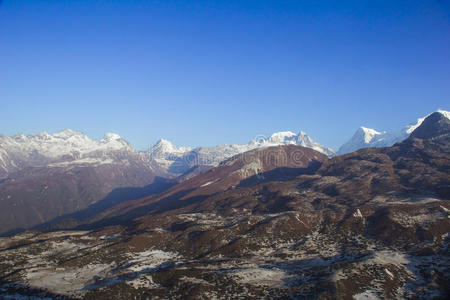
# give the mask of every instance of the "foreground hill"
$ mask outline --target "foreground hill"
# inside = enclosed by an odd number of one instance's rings
[[[41,233],[31,232],[0,240],[0,275],[4,295],[25,294],[54,297],[63,296],[88,299],[170,298],[250,298],[369,299],[377,298],[394,299],[448,299],[450,275],[449,241],[450,223],[450,139],[448,119],[432,114],[404,141],[388,148],[369,148],[327,160],[312,150],[292,146],[276,148],[258,155],[244,155],[236,157],[205,173],[187,180],[158,195],[122,203],[85,222],[76,230]],[[302,163],[294,165],[282,158],[294,158]],[[273,157],[267,160],[260,157]]]

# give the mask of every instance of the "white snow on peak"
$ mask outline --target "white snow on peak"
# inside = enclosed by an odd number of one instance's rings
[[[282,143],[287,141],[291,138],[295,136],[296,136],[296,134],[290,131],[287,131],[283,132],[279,132],[272,134],[268,140],[271,143]]]
[[[150,157],[157,158],[163,158],[169,155],[175,155],[184,153],[189,151],[192,149],[189,147],[182,147],[178,148],[169,141],[164,139],[160,139],[155,145],[150,148],[147,152]]]
[[[367,142],[371,142],[369,141],[376,135],[378,135],[382,133],[373,129],[364,127],[363,126],[359,128],[365,135],[365,136],[369,139],[365,141]]]
[[[438,108],[437,112],[442,114],[443,115],[448,119],[450,119],[450,111],[447,111],[439,109]]]
[[[257,148],[291,144],[308,147],[330,156],[336,155],[332,149],[324,147],[318,143],[314,142],[307,134],[302,131],[298,134],[288,131],[284,132],[278,132],[273,134],[269,137],[259,136],[253,140],[246,144],[219,145],[214,147],[200,147],[193,149],[186,147],[181,147],[177,148],[173,144],[166,140],[161,139],[152,147],[147,151],[148,155],[156,160],[163,167],[170,170],[178,170],[174,172],[181,172],[189,166],[198,165],[217,165],[221,162],[235,155]]]
[[[422,123],[431,113],[421,118],[418,118],[417,121],[404,127],[402,131],[401,132],[402,136],[406,136],[405,138],[409,136],[415,129],[419,127]],[[450,119],[450,111],[440,110],[435,111],[441,114],[448,119]]]
[[[117,140],[121,139],[120,135],[113,133],[106,133],[103,139],[104,140],[106,141]]]
[[[418,120],[414,123],[408,125],[404,127],[402,131],[401,130],[401,134],[407,137],[408,136],[417,128],[422,124],[422,123],[429,115],[426,116],[418,119],[416,119]]]
[[[364,127],[360,127],[353,136],[350,140],[340,147],[338,153],[343,154],[352,152],[362,148],[375,147],[388,147],[409,137],[409,136],[415,129],[419,127],[422,123],[431,113],[423,117],[419,118],[415,122],[404,127],[399,131],[395,133],[381,132],[376,131],[376,130]],[[450,119],[450,112],[443,110],[436,110],[440,113],[446,117],[446,118]]]
[[[172,152],[176,152],[179,150],[169,141],[164,139],[160,139],[156,144],[156,147],[164,151]]]
[[[377,136],[383,135],[387,132],[379,132],[373,129],[364,127],[362,127],[364,126],[360,127],[356,134],[359,136],[362,136],[362,138],[366,144],[367,144],[373,141]]]
[[[62,138],[69,138],[73,136],[80,136],[84,135],[83,133],[69,129],[66,129],[52,135],[55,137]],[[49,135],[45,132],[42,132],[46,135]]]
[[[44,165],[50,163],[70,160],[69,157],[76,159],[98,156],[101,152],[103,156],[112,151],[123,151],[136,152],[129,143],[119,137],[119,135],[110,133],[100,140],[91,139],[83,133],[69,129],[52,134],[44,132],[37,134],[31,134],[27,136],[20,134],[15,135],[11,137],[5,136],[0,136],[0,169],[7,172],[21,169],[22,167]]]
[[[396,139],[393,135],[386,132],[380,132],[373,129],[364,127],[360,127],[355,133],[350,140],[340,147],[338,153],[343,154],[352,152],[362,148],[375,147],[382,147],[394,144]]]
[[[305,132],[301,131],[297,134],[289,131],[281,132],[272,134],[268,139],[260,139],[256,141],[257,147],[262,147],[282,145],[292,144],[305,147],[311,148],[315,150],[325,154],[332,157],[335,153],[331,148],[327,148],[312,140]]]

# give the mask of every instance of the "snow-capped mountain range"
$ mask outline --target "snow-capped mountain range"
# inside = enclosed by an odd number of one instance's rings
[[[50,134],[43,132],[39,134],[34,134],[26,136],[22,134],[18,134],[11,137],[0,135],[0,178],[12,172],[20,170],[27,167],[46,166],[61,166],[85,164],[95,165],[116,162],[124,159],[123,153],[138,155],[131,145],[117,134],[112,133],[108,133],[100,140],[91,139],[84,134],[70,129],[66,129],[58,133]]]
[[[153,158],[162,166],[171,172],[177,173],[181,173],[193,166],[198,165],[210,165],[215,166],[226,159],[241,153],[258,148],[283,145],[296,145],[310,148],[330,156],[334,156],[335,152],[331,149],[327,148],[312,140],[307,134],[301,131],[298,135],[289,131],[273,133],[270,137],[260,137],[245,144],[219,145],[215,147],[200,147],[193,149],[186,147],[177,148],[173,144],[166,140],[162,139],[147,151],[149,157]]]
[[[200,147],[193,149],[189,147],[176,147],[169,141],[162,139],[146,151],[138,152],[125,140],[115,133],[108,133],[100,140],[92,139],[80,132],[68,129],[50,135],[45,132],[29,135],[18,134],[11,137],[0,135],[0,178],[5,177],[10,173],[28,167],[44,166],[57,167],[66,167],[72,165],[94,165],[125,162],[131,154],[135,158],[147,163],[155,163],[162,169],[174,174],[180,174],[197,165],[207,165],[216,166],[222,161],[240,153],[257,148],[289,144],[298,145],[311,148],[330,156],[335,155],[334,151],[315,142],[304,132],[297,134],[290,132],[279,132],[272,135],[268,138],[259,138],[246,144],[221,145],[214,147]]]
[[[132,150],[132,146],[118,135],[113,133],[107,133],[102,140],[91,139],[82,133],[70,129],[66,129],[58,133],[53,134],[49,134],[45,132],[26,136],[22,134],[18,134],[11,137],[1,136],[0,135],[1,147],[10,150],[26,152],[26,153],[36,151],[43,155],[50,157],[56,157],[77,152],[81,154],[96,151],[127,150]]]
[[[391,146],[396,143],[402,141],[408,137],[415,129],[421,125],[425,118],[431,114],[429,114],[421,118],[417,119],[417,121],[402,128],[400,131],[391,133],[386,131],[380,132],[374,129],[364,127],[360,127],[349,141],[342,145],[338,151],[338,154],[343,154],[352,152],[362,148],[375,147],[386,147]],[[437,110],[437,112],[443,114],[446,118],[450,119],[450,111],[441,110]]]
[[[288,131],[275,133],[267,138],[261,137],[246,144],[219,145],[215,147],[199,147],[194,149],[189,147],[177,147],[165,139],[160,140],[146,151],[138,152],[125,140],[115,133],[107,133],[103,139],[99,140],[91,139],[83,133],[68,129],[58,133],[50,134],[45,132],[29,135],[18,134],[11,137],[0,135],[0,178],[6,176],[10,173],[28,167],[42,166],[47,165],[52,167],[85,164],[96,165],[101,164],[116,163],[125,158],[124,154],[132,154],[143,161],[155,163],[164,170],[174,174],[180,174],[197,165],[206,165],[215,166],[234,155],[258,148],[281,145],[292,144],[311,148],[329,156],[336,155],[333,150],[325,147],[314,141],[304,131],[297,134]]]
[[[0,135],[0,178],[4,178],[10,173],[28,167],[43,166],[47,165],[51,167],[89,164],[94,165],[116,163],[128,163],[131,154],[133,161],[137,163],[141,162],[173,174],[182,174],[194,166],[201,165],[217,166],[221,162],[235,155],[258,148],[283,145],[296,145],[311,148],[330,157],[337,155],[335,151],[316,142],[301,130],[298,134],[288,131],[275,133],[268,137],[259,137],[246,144],[219,145],[215,147],[177,147],[165,139],[160,140],[146,151],[138,152],[125,140],[115,133],[108,133],[100,140],[91,139],[83,133],[68,129],[58,133],[50,134],[45,132],[29,135],[18,134],[11,137]],[[408,137],[413,130],[419,126],[428,115],[394,133],[382,132],[361,126],[349,141],[340,147],[338,154],[345,154],[362,148],[390,146]],[[450,119],[450,111],[437,110],[446,117]]]

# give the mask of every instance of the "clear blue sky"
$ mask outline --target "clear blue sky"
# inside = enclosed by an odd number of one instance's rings
[[[362,1],[265,1],[261,0],[249,1],[77,1],[0,0],[0,133],[7,135],[18,133],[56,132],[69,127],[100,139],[106,132],[116,132],[128,140],[139,149],[144,149],[161,137],[171,140],[177,145],[214,145],[224,143],[244,143],[258,135],[287,130],[307,132],[314,140],[337,149],[361,125],[382,130],[396,129],[436,109],[450,109],[450,0]]]

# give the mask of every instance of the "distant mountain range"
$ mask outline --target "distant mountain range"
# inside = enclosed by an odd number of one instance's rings
[[[157,161],[160,166],[170,172],[179,174],[184,172],[194,165],[209,165],[216,166],[222,161],[237,154],[258,148],[283,145],[297,145],[313,149],[330,157],[340,154],[350,153],[359,149],[373,147],[388,147],[407,138],[423,121],[428,115],[418,119],[415,123],[407,125],[396,133],[380,132],[374,129],[364,127],[360,127],[349,141],[342,145],[337,152],[312,140],[307,134],[302,131],[298,134],[289,131],[274,133],[269,138],[261,137],[246,144],[241,144],[221,145],[214,147],[200,147],[193,149],[189,147],[176,147],[171,142],[164,139],[159,140],[156,144],[147,151],[149,156]],[[443,115],[447,118],[450,118],[450,111],[438,110],[437,112]]]
[[[22,134],[18,134],[11,137],[0,135],[0,178],[5,178],[9,174],[28,167],[47,166],[96,165],[125,162],[130,154],[153,167],[157,173],[167,172],[166,176],[183,174],[194,166],[201,165],[217,166],[220,162],[237,154],[259,148],[283,145],[297,145],[313,149],[330,157],[340,154],[352,152],[362,148],[390,146],[408,137],[412,131],[420,125],[426,116],[394,133],[382,132],[361,126],[349,141],[342,145],[337,152],[314,141],[303,131],[297,134],[289,131],[275,133],[268,137],[260,137],[246,144],[219,145],[215,147],[176,147],[169,141],[161,139],[146,151],[141,152],[137,151],[125,140],[115,133],[107,133],[103,139],[99,140],[91,139],[83,133],[68,129],[51,135],[45,132],[26,136]],[[449,119],[450,112],[442,110],[436,111]]]
[[[162,139],[145,152],[138,152],[125,140],[115,133],[108,133],[102,140],[94,140],[82,133],[68,129],[58,133],[50,134],[45,132],[26,136],[22,134],[15,135],[11,137],[0,135],[0,178],[5,177],[12,173],[28,167],[48,166],[53,167],[65,167],[77,165],[93,165],[126,163],[130,155],[153,166],[157,172],[164,171],[178,175],[184,173],[192,167],[198,165],[207,165],[216,166],[222,161],[237,154],[258,148],[289,144],[303,146],[316,150],[329,156],[335,155],[334,151],[315,142],[304,132],[297,134],[290,132],[278,132],[267,138],[263,138],[244,144],[221,145],[214,147],[200,147],[193,149],[189,147],[176,147],[169,141]]]
[[[11,137],[0,135],[0,177],[4,177],[9,174],[23,169],[29,167],[45,166],[48,165],[54,166],[83,165],[89,164],[94,165],[116,163],[122,160],[121,154],[128,153],[138,154],[129,143],[116,134],[110,133],[106,134],[104,138],[98,141],[91,139],[82,133],[68,129],[54,134],[49,134],[45,132],[26,136],[22,134],[18,134]]]
[[[295,145],[310,148],[322,153],[330,157],[337,154],[332,149],[325,147],[314,141],[305,133],[301,131],[298,135],[290,131],[274,133],[269,138],[261,137],[246,144],[241,144],[221,145],[214,147],[200,147],[193,149],[186,147],[177,148],[169,141],[162,139],[147,151],[149,156],[159,163],[160,167],[165,167],[170,173],[182,173],[196,165],[207,165],[216,166],[226,159],[241,153],[255,149],[283,145]]]
[[[125,140],[115,133],[109,133],[101,140],[90,139],[85,134],[69,129],[54,134],[42,133],[25,136],[20,134],[9,137],[0,134],[0,233],[17,228],[28,228],[63,215],[81,211],[98,202],[107,207],[123,200],[115,196],[111,198],[110,193],[119,194],[124,199],[148,195],[203,173],[236,155],[253,150],[285,145],[301,146],[315,150],[329,157],[337,156],[336,152],[314,141],[305,133],[279,132],[267,137],[258,138],[246,144],[221,145],[214,147],[176,147],[169,141],[162,139],[146,151],[137,151]],[[407,126],[398,133],[392,134],[361,127],[350,140],[339,149],[338,154],[351,152],[361,148],[390,146],[408,137],[423,121],[425,117],[412,124]],[[127,194],[113,192],[123,188],[144,188],[140,190],[132,189],[133,193]],[[448,119],[450,114],[447,110],[437,112]]]

